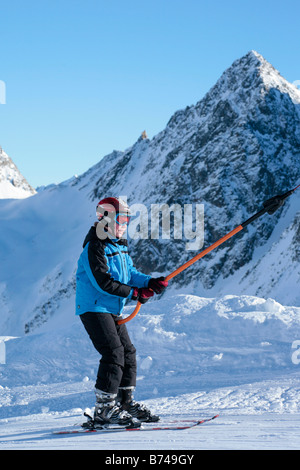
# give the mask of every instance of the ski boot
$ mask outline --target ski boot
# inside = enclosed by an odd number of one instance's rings
[[[114,424],[129,427],[136,427],[141,424],[131,416],[128,412],[117,405],[116,400],[117,394],[113,394],[104,392],[96,389],[96,403],[94,413],[93,422],[93,426],[95,429],[109,426],[110,424]]]
[[[139,402],[134,401],[133,396],[134,386],[128,387],[120,387],[118,390],[117,402],[121,409],[129,413],[132,417],[137,419],[141,422],[155,422],[159,421],[160,417],[156,415],[152,415],[151,411],[143,404],[137,403]]]

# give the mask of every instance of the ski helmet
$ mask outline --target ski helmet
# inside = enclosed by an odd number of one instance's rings
[[[116,217],[119,215],[127,217],[128,222],[131,215],[130,208],[126,202],[120,198],[108,197],[99,201],[97,205],[96,210],[97,217],[99,221],[104,217],[109,216],[113,217],[118,223],[120,223]]]

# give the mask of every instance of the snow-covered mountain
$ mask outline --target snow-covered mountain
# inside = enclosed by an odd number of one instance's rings
[[[19,198],[25,198],[35,194],[36,191],[30,185],[23,176],[12,160],[4,151],[0,146],[0,199]]]
[[[127,195],[129,204],[142,203],[148,207],[154,203],[204,203],[204,248],[260,209],[264,200],[293,187],[300,178],[300,91],[288,82],[258,53],[251,51],[226,70],[213,88],[196,104],[174,114],[163,131],[151,139],[139,138],[135,144],[124,152],[114,151],[82,175],[56,185],[51,185],[32,197],[22,200],[1,200],[0,211],[3,228],[1,232],[1,261],[2,267],[0,281],[1,327],[5,334],[16,334],[33,331],[53,315],[60,316],[73,311],[76,265],[84,236],[95,219],[95,205],[100,198],[110,195]],[[179,285],[183,292],[198,295],[248,294],[274,298],[285,305],[299,305],[299,194],[295,193],[273,216],[266,215],[194,265],[172,281],[173,286]],[[196,253],[186,250],[186,241],[172,240],[129,240],[135,264],[144,272],[168,274]]]
[[[130,203],[143,203],[148,206],[154,203],[181,204],[195,202],[204,203],[205,235],[205,247],[262,207],[263,201],[294,186],[300,178],[300,91],[288,82],[258,53],[251,51],[226,70],[213,88],[195,105],[175,113],[169,121],[165,129],[151,140],[140,139],[127,151],[110,155],[82,178],[92,177],[88,180],[91,187],[90,196],[97,199],[107,194],[126,194]],[[286,234],[282,235],[283,230],[289,227],[290,247],[293,260],[280,246],[287,265],[291,262],[295,285],[299,284],[299,265],[297,255],[297,215],[299,208],[299,199],[294,198],[280,211],[257,222],[244,233],[229,241],[218,253],[213,253],[175,279],[183,284],[194,282],[195,292],[211,290],[215,293],[225,285],[229,277],[238,272],[234,282],[242,280],[241,291],[251,290],[251,294],[258,293],[253,286],[253,275],[258,276],[259,268],[253,274],[253,269],[265,253],[269,252],[273,243],[286,244]],[[133,243],[136,263],[147,272],[156,271],[168,273],[191,257],[192,253],[185,249],[185,241],[140,240]],[[276,268],[264,273],[265,287],[259,292],[263,295],[278,291],[278,281],[291,273],[275,259]],[[285,226],[281,225],[276,238],[271,238],[278,221],[285,215]],[[292,297],[279,298],[285,302],[300,302],[296,288]],[[248,271],[252,272],[252,278],[247,276]]]
[[[84,237],[95,219],[95,206],[100,198],[111,195],[126,196],[130,205],[141,202],[149,208],[150,204],[204,204],[204,248],[259,210],[266,199],[295,187],[300,181],[300,91],[290,84],[258,53],[251,51],[226,70],[213,88],[196,104],[173,114],[164,130],[150,140],[143,135],[126,152],[114,151],[83,174],[56,185],[41,188],[32,197],[0,199],[0,398],[0,447],[8,449],[57,449],[68,448],[127,449],[270,448],[299,448],[300,281],[299,252],[300,190],[296,191],[274,215],[265,215],[173,280],[163,296],[149,301],[128,327],[138,353],[138,375],[136,399],[145,400],[164,419],[204,417],[220,412],[216,426],[181,434],[162,433],[122,436],[71,436],[62,442],[51,435],[49,431],[82,421],[83,408],[94,405],[94,382],[99,358],[74,311],[76,266]],[[146,272],[167,274],[196,253],[186,249],[186,240],[153,239],[129,240],[135,265]],[[3,339],[6,347],[6,364],[3,363]],[[127,313],[132,313],[132,304],[125,308]]]

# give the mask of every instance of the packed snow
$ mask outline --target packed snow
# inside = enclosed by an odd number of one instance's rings
[[[183,431],[165,431],[109,434],[56,436],[51,432],[70,428],[84,421],[83,411],[94,406],[94,384],[99,357],[90,342],[78,317],[72,314],[72,305],[58,324],[52,318],[36,333],[16,338],[6,338],[6,363],[0,366],[0,448],[5,449],[161,449],[297,449],[300,441],[300,409],[299,386],[300,348],[300,307],[284,307],[274,300],[254,297],[229,295],[218,298],[204,298],[193,295],[178,294],[170,287],[169,292],[143,306],[138,316],[127,324],[138,354],[138,378],[135,398],[145,403],[165,421],[176,418],[191,419],[207,417],[219,413],[218,419],[201,427]],[[126,314],[131,313],[135,304],[126,306]]]

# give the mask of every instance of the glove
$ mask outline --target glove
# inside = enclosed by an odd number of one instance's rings
[[[147,288],[140,288],[134,287],[133,289],[132,300],[137,300],[141,303],[143,304],[147,302],[151,296],[152,297],[154,294],[155,293],[151,290]]]
[[[165,281],[163,276],[158,278],[152,278],[150,279],[148,284],[148,288],[153,290],[156,294],[159,294],[163,292],[164,290],[168,285],[168,281]]]

